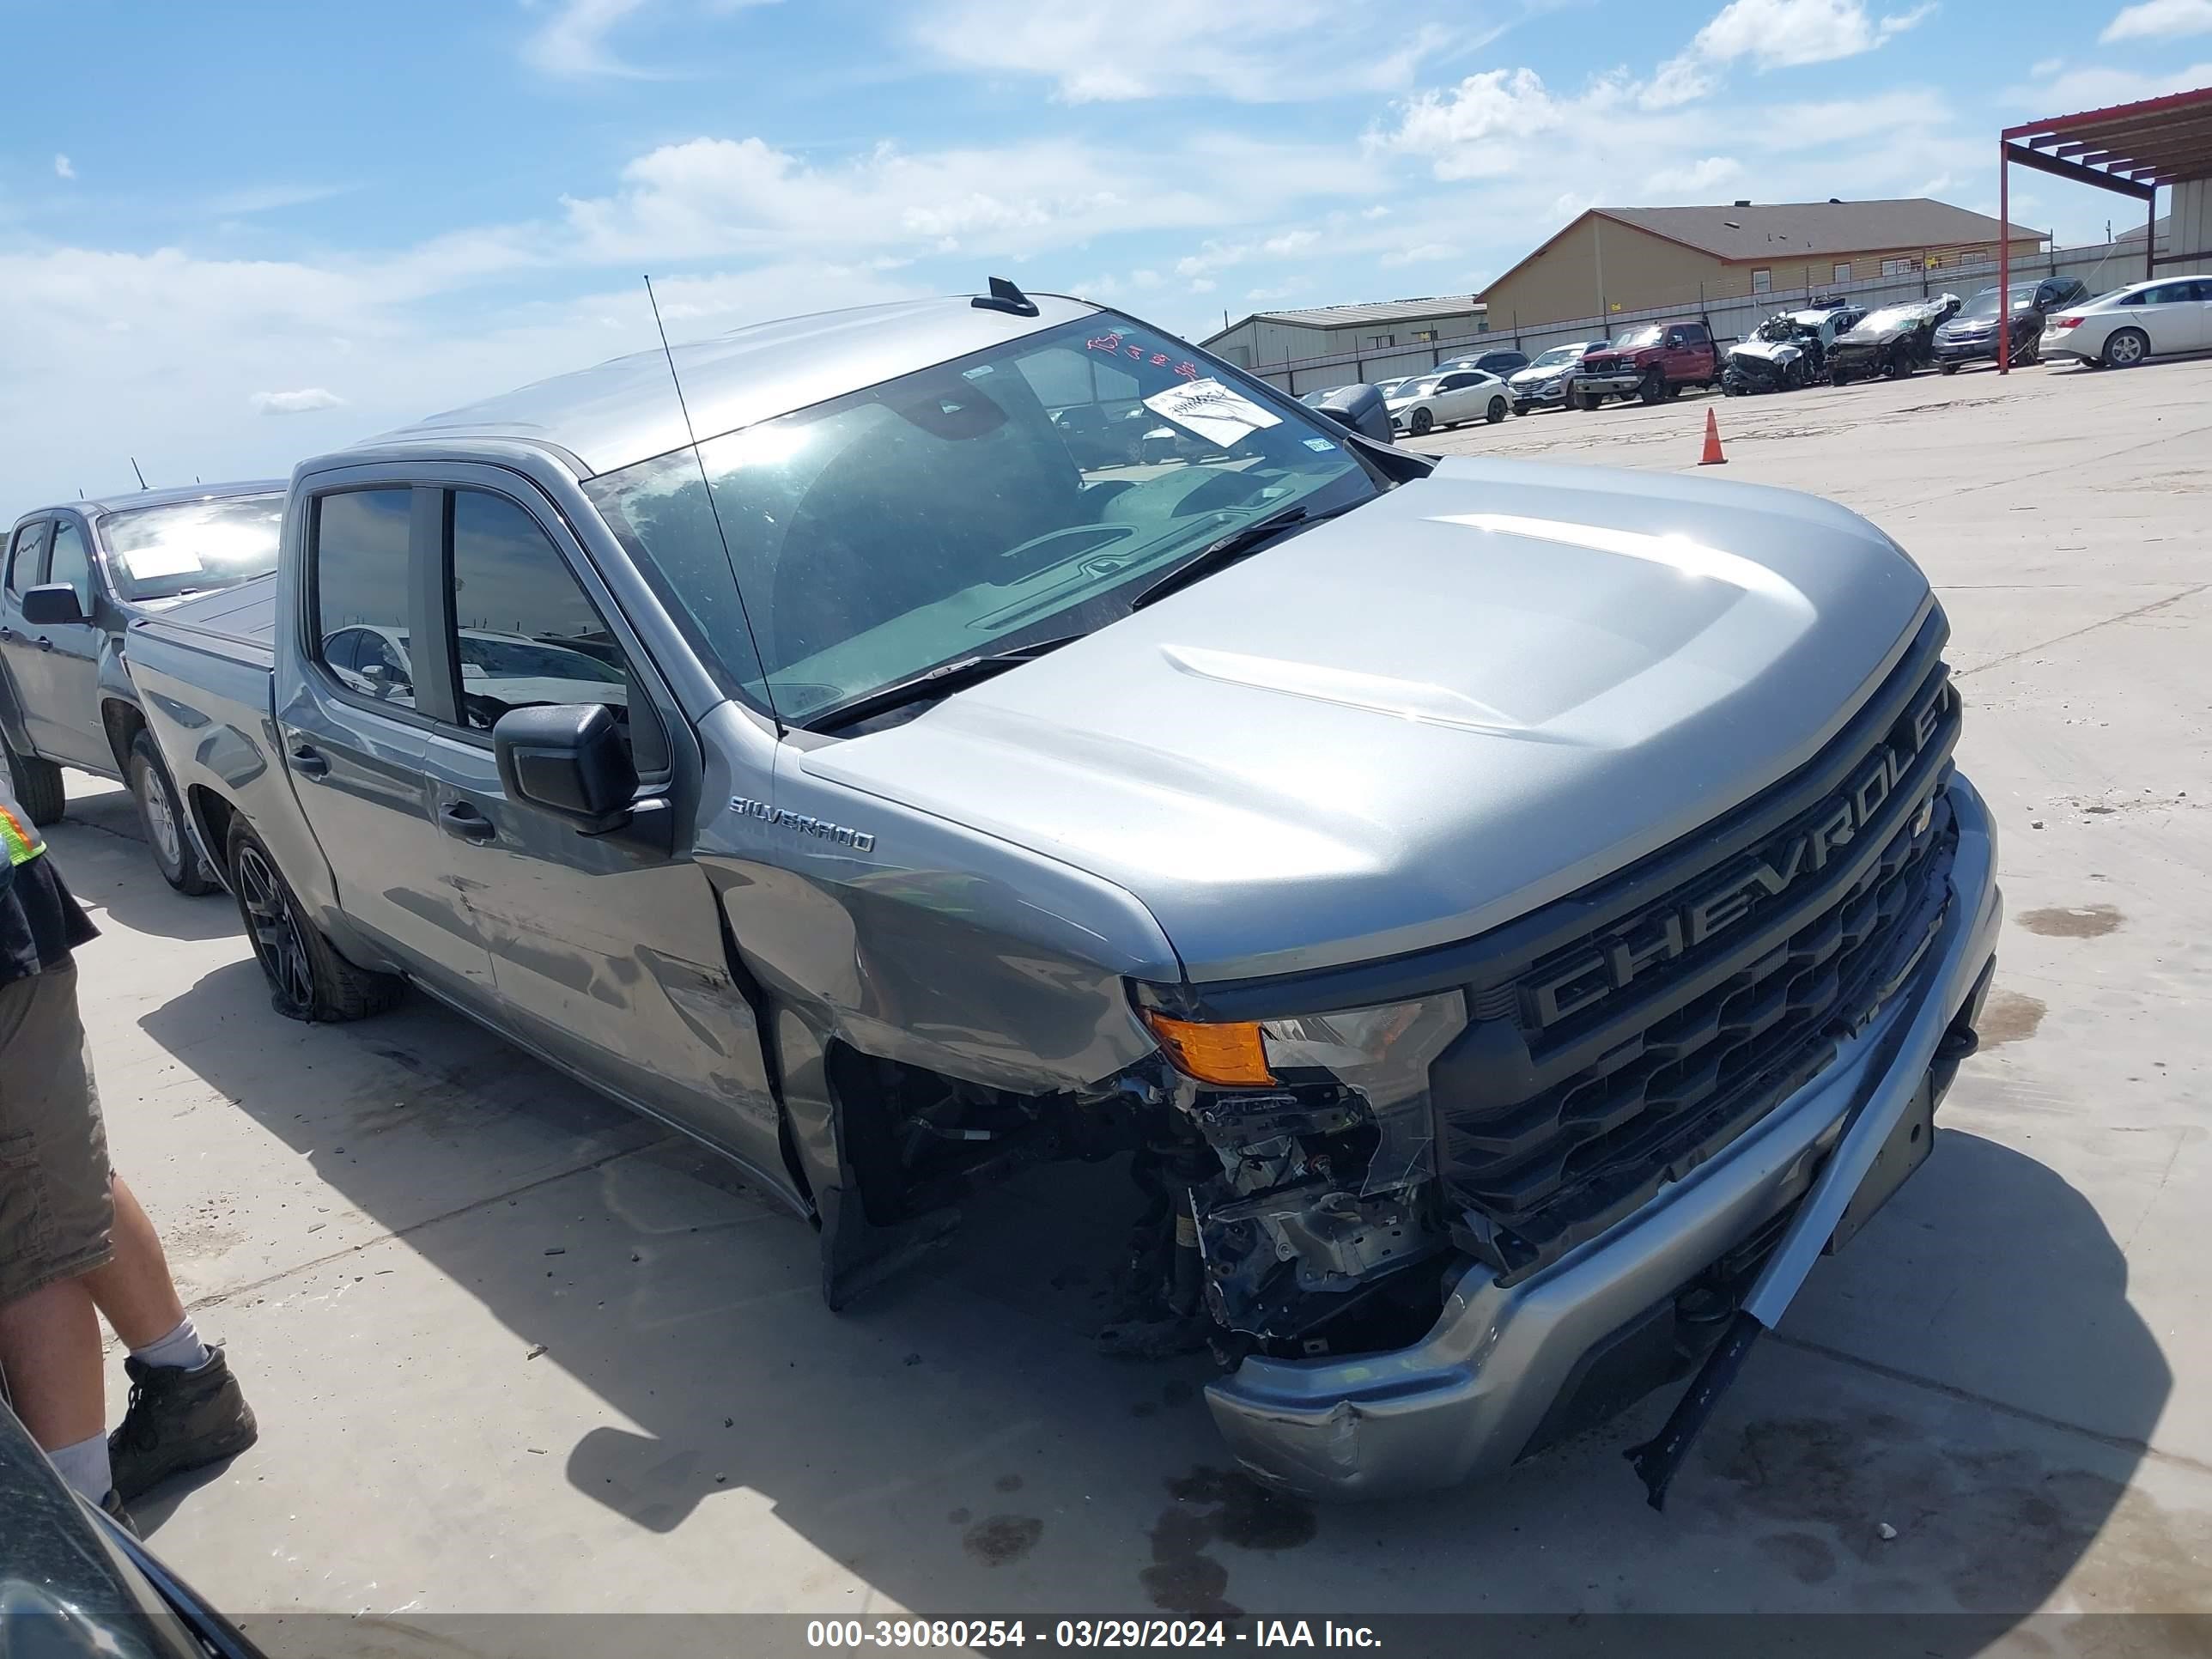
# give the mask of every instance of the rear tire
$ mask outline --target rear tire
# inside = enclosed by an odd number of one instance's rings
[[[2106,341],[2100,356],[2104,366],[2115,368],[2126,368],[2138,366],[2149,356],[2149,343],[2147,336],[2139,329],[2130,327],[2116,331]]]
[[[1506,418],[1509,405],[1504,398],[1493,398],[1487,406],[1486,416],[1487,423],[1494,425],[1501,422]]]
[[[228,842],[233,888],[247,935],[272,990],[272,1006],[284,1016],[312,1023],[351,1021],[388,1010],[399,1000],[404,982],[392,976],[357,968],[340,957],[322,933],[307,919],[264,842],[241,817],[234,819]]]
[[[33,757],[20,756],[9,745],[5,750],[11,793],[35,826],[47,826],[63,818],[66,804],[66,789],[61,769],[56,763]]]
[[[135,736],[125,760],[125,780],[136,802],[149,850],[164,878],[173,889],[188,896],[202,896],[219,886],[201,859],[185,826],[183,809],[149,732],[142,728]]]

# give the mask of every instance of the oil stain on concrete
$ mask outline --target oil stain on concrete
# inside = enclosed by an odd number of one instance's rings
[[[1043,1521],[1029,1516],[995,1515],[974,1524],[963,1536],[963,1547],[970,1557],[988,1566],[998,1567],[1017,1561],[1030,1553],[1042,1534]]]
[[[2033,1037],[2048,1009],[2040,999],[2000,988],[1990,994],[1976,1027],[1984,1050]]]
[[[2051,907],[2023,913],[2019,918],[2020,924],[2032,933],[2046,937],[2077,939],[2099,938],[2111,933],[2120,927],[2124,919],[2118,908],[2106,903],[2076,907]]]
[[[1243,1474],[1201,1465],[1166,1483],[1174,1503],[1162,1513],[1151,1531],[1152,1563],[1139,1574],[1155,1607],[1186,1616],[1208,1619],[1240,1617],[1244,1610],[1227,1599],[1228,1571],[1206,1549],[1217,1540],[1239,1548],[1273,1553],[1298,1547],[1312,1540],[1317,1528],[1314,1509],[1302,1499],[1271,1490]]]

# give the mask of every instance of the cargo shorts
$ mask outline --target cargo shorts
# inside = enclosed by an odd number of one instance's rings
[[[88,1041],[78,1012],[76,968],[69,963],[0,985],[0,1306],[104,1265],[112,1255],[111,1168]]]

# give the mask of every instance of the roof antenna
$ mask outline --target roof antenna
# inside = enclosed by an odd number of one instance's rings
[[[142,491],[148,488],[142,471],[133,456],[130,458],[134,471],[137,477],[139,486]]]
[[[738,575],[708,474],[706,469],[652,283],[648,274],[642,277],[690,441],[725,556],[731,571],[740,614],[762,675],[763,693],[779,740],[787,730],[775,707],[769,668],[750,617],[742,581]]]
[[[988,279],[989,295],[973,297],[970,303],[975,308],[993,309],[1023,317],[1036,317],[1040,314],[1038,307],[1011,280],[994,276]]]

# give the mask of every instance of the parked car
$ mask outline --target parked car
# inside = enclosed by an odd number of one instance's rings
[[[1723,388],[1729,396],[1797,388],[1809,384],[1824,373],[1827,349],[1863,316],[1863,310],[1838,300],[1776,313],[1763,323],[1750,338],[1731,345],[1723,358]]]
[[[260,1659],[260,1650],[163,1564],[131,1532],[68,1489],[0,1393],[0,1511],[9,1522],[0,1538],[0,1652],[26,1659]]]
[[[1412,380],[1399,387],[1386,404],[1393,428],[1419,437],[1438,427],[1447,427],[1480,419],[1494,424],[1504,420],[1510,409],[1510,395],[1503,380],[1486,371],[1459,368]]]
[[[2154,355],[2212,349],[2212,276],[2169,277],[2128,285],[2078,306],[2069,306],[2047,323],[2041,339],[2044,350],[2097,367],[2134,368]]]
[[[170,885],[190,895],[212,890],[215,878],[193,855],[173,787],[150,738],[120,653],[126,627],[191,594],[224,588],[275,568],[283,484],[265,481],[153,491],[37,508],[17,520],[7,544],[4,578],[0,578],[0,728],[15,794],[38,824],[52,823],[65,812],[64,765],[125,781],[134,796],[155,860]]]
[[[1501,1470],[1527,1454],[1777,1320],[1808,1270],[1917,1165],[1990,981],[1999,915],[1990,813],[1951,762],[1960,722],[1938,599],[1889,537],[1831,502],[1690,477],[1422,455],[1359,438],[1241,370],[1123,315],[998,283],[984,301],[908,301],[746,329],[676,351],[696,444],[657,352],[568,374],[301,465],[259,619],[189,605],[133,627],[131,664],[203,845],[222,861],[279,1011],[321,1020],[373,1014],[410,981],[602,1090],[718,1149],[820,1234],[825,1294],[839,1306],[943,1232],[966,1189],[1044,1159],[1126,1157],[1144,1198],[1103,1345],[1125,1354],[1216,1348],[1209,1403],[1240,1464],[1304,1491],[1381,1493]],[[1224,459],[1094,482],[1055,440],[1036,390],[1110,354],[1132,367],[1145,404]],[[623,683],[487,719],[453,665],[466,627],[555,642],[605,638]],[[416,671],[405,698],[363,696],[323,654],[345,627],[404,630]]]
[[[1569,386],[1588,352],[1605,347],[1605,341],[1583,341],[1549,348],[1507,379],[1516,416],[1524,416],[1540,407],[1565,406]]]
[[[1720,371],[1716,346],[1707,325],[1700,320],[1685,319],[1643,325],[1628,330],[1604,348],[1587,353],[1571,383],[1573,398],[1587,410],[1599,407],[1609,394],[1625,400],[1633,396],[1648,404],[1677,396],[1686,386],[1714,387],[1718,382]]]
[[[2039,360],[2040,339],[2050,314],[2087,297],[2086,285],[2074,278],[2048,277],[2013,284],[2009,308],[2009,362],[2028,365]],[[1996,361],[1999,291],[1994,285],[1981,291],[1934,331],[1933,358],[1941,373],[1952,375],[1966,362]]]
[[[1946,293],[1936,299],[1884,307],[1874,311],[1835,341],[1827,353],[1828,380],[1839,387],[1853,380],[1880,376],[1901,380],[1931,362],[1935,330],[1960,309],[1960,301],[1955,295]]]
[[[1462,370],[1475,370],[1510,380],[1512,374],[1527,367],[1530,361],[1525,353],[1514,349],[1497,348],[1440,362],[1436,372],[1443,373]]]

